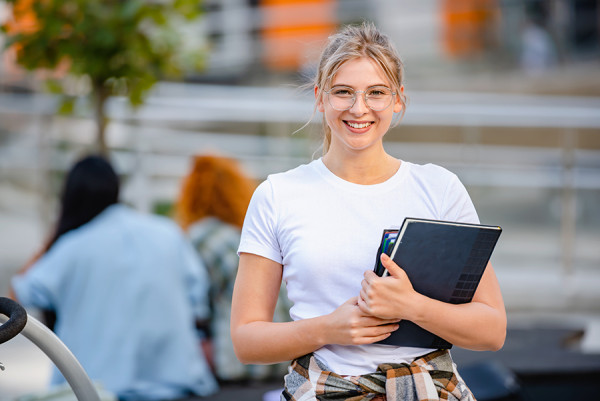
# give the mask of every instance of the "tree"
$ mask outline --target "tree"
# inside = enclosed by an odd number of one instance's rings
[[[105,112],[106,101],[112,95],[126,95],[133,107],[142,104],[148,91],[159,79],[180,77],[183,72],[200,69],[202,65],[202,49],[186,53],[183,49],[182,37],[176,28],[200,15],[200,4],[196,0],[7,0],[12,6],[14,18],[2,25],[2,29],[7,35],[6,47],[15,49],[17,63],[28,70],[60,70],[64,72],[64,79],[47,79],[48,87],[54,92],[62,95],[61,112],[72,112],[76,97],[68,84],[76,81],[79,87],[87,87],[86,93],[91,96],[97,132],[97,147],[102,153],[107,153],[105,134],[107,119]]]

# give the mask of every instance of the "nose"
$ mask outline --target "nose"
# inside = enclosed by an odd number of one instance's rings
[[[369,108],[366,104],[365,94],[361,91],[357,91],[355,94],[355,99],[354,103],[350,109],[348,110],[352,113],[356,115],[362,115],[368,113],[369,109]]]

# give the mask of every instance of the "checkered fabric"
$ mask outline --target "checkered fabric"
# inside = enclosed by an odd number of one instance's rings
[[[332,372],[320,361],[315,358],[313,354],[309,354],[293,361],[285,378],[285,388],[281,396],[281,401],[336,400],[359,401],[431,401],[435,400],[468,401],[475,401],[474,397],[458,373],[448,350],[437,350],[416,359],[410,364],[380,364],[376,372],[359,376],[342,376]]]
[[[287,363],[268,365],[245,365],[240,363],[234,352],[230,332],[231,303],[233,291],[239,260],[237,253],[240,239],[240,232],[238,228],[222,222],[214,217],[207,217],[189,227],[189,238],[208,271],[210,278],[210,287],[211,325],[216,377],[222,380],[230,380],[261,379],[281,377],[286,371]],[[279,295],[273,320],[282,322],[289,320],[289,302],[283,289]]]

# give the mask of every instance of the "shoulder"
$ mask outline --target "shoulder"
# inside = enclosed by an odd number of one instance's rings
[[[266,179],[259,187],[262,191],[269,191],[273,194],[291,194],[304,190],[306,186],[314,186],[320,174],[319,171],[319,166],[321,162],[318,159],[307,164],[304,164],[284,172],[272,174],[268,175]]]
[[[428,198],[441,200],[448,197],[467,196],[466,190],[463,184],[455,173],[441,166],[434,164],[426,164],[422,165],[411,163],[407,163],[407,180],[414,189],[425,194]]]
[[[403,161],[407,164],[408,170],[410,175],[421,180],[442,181],[446,181],[457,178],[455,173],[441,166],[432,163],[424,164],[419,164]]]
[[[445,189],[455,185],[462,185],[457,175],[453,172],[441,166],[430,163],[424,165],[407,162],[402,162],[407,164],[406,166],[408,171],[407,174],[411,180],[417,183],[421,186],[425,188]]]
[[[315,160],[309,163],[304,164],[284,172],[272,174],[268,175],[267,180],[271,185],[276,186],[294,185],[312,182],[318,174],[318,166],[320,162],[319,160]]]
[[[231,224],[224,222],[217,218],[212,216],[202,218],[202,219],[192,224],[188,229],[188,235],[193,242],[198,242],[213,238],[225,239],[230,238],[239,241],[241,230],[237,227]]]
[[[125,206],[118,204],[108,206],[108,207],[90,221],[75,229],[73,229],[62,235],[52,247],[52,249],[59,248],[67,248],[74,247],[78,249],[85,249],[87,244],[97,243],[95,241],[109,237],[119,225],[124,224],[128,219],[128,213]]]
[[[433,164],[419,165],[411,163],[410,168],[409,176],[415,188],[417,188],[424,198],[428,199],[436,207],[438,218],[445,220],[472,222],[476,223],[479,221],[473,204],[466,188],[457,175],[446,168]]]
[[[151,235],[167,237],[171,237],[179,239],[185,236],[183,229],[172,219],[166,216],[149,213],[145,213],[130,209],[129,214],[129,218],[132,226],[138,227],[138,230],[143,230],[147,235]]]
[[[254,194],[254,198],[259,199],[269,199],[273,200],[281,197],[288,198],[300,192],[306,191],[307,186],[311,187],[315,185],[316,179],[319,175],[318,164],[321,161],[316,160],[306,164],[304,164],[284,172],[269,174],[264,181],[259,184]]]
[[[181,227],[172,219],[165,216],[139,211],[127,205],[121,204],[109,207],[102,219],[94,226],[90,227],[90,235],[95,236],[104,236],[108,242],[115,240],[122,240],[126,238],[151,239],[164,241],[171,239],[178,241],[185,236]]]

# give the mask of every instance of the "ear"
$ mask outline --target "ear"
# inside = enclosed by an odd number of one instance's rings
[[[322,113],[324,112],[323,98],[321,92],[321,96],[319,96],[319,87],[315,85],[314,89],[314,93],[317,104],[316,103],[317,109],[318,111]]]
[[[403,105],[400,98],[404,96],[404,86],[401,86],[399,91],[400,92],[396,94],[394,104],[394,110],[393,108],[394,113],[399,113],[401,110],[402,112]]]

